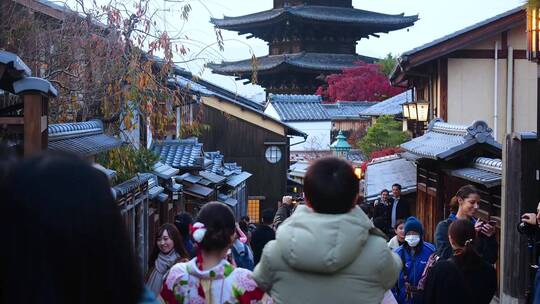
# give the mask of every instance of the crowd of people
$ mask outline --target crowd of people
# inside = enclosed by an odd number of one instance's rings
[[[494,223],[475,218],[481,194],[471,185],[461,187],[451,202],[452,214],[437,225],[434,245],[426,241],[424,228],[420,220],[410,214],[408,202],[401,196],[401,185],[393,184],[391,192],[383,189],[380,200],[372,206],[358,206],[358,180],[348,162],[335,158],[319,159],[309,167],[304,180],[304,202],[298,204],[289,196],[284,197],[276,213],[269,209],[262,212],[262,222],[255,224],[247,217],[236,219],[231,209],[223,203],[213,202],[205,204],[193,219],[189,213],[177,214],[174,223],[161,225],[154,238],[154,249],[150,256],[148,274],[142,274],[106,177],[87,163],[74,157],[43,155],[16,163],[0,176],[0,230],[8,247],[0,252],[0,302],[5,303],[206,303],[211,304],[238,303],[385,303],[413,304],[434,303],[490,303],[497,289],[496,273],[493,265],[497,259],[497,244]]]

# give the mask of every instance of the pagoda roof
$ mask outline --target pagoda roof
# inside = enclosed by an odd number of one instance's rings
[[[230,17],[226,16],[222,19],[211,18],[211,22],[216,26],[224,29],[240,31],[252,27],[256,27],[262,25],[278,23],[286,19],[291,18],[313,22],[330,23],[338,23],[350,26],[357,26],[372,33],[387,32],[400,29],[411,26],[418,20],[418,15],[408,16],[404,16],[404,14],[392,15],[345,7],[320,6],[312,5],[301,5],[274,9],[236,17]]]
[[[282,65],[304,69],[319,71],[339,71],[353,66],[356,61],[363,61],[371,64],[379,59],[360,55],[341,54],[313,53],[302,52],[293,54],[270,55],[257,58],[257,62],[256,67],[257,71],[265,71],[274,69]],[[250,59],[232,62],[224,62],[217,64],[212,63],[207,65],[216,73],[225,74],[246,73],[251,74],[254,68],[252,59]]]

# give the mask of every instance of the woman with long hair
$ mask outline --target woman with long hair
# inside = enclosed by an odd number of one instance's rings
[[[197,247],[197,256],[189,262],[176,264],[171,269],[165,281],[161,294],[164,301],[169,304],[206,303],[213,304],[236,303],[250,303],[261,300],[266,301],[266,297],[251,277],[251,271],[240,268],[236,268],[227,261],[227,254],[235,239],[236,231],[235,219],[231,210],[227,205],[217,202],[211,202],[204,205],[199,212],[198,217],[192,228],[192,235]]]
[[[449,230],[449,241],[454,253],[450,259],[437,262],[430,271],[427,277],[424,293],[424,297],[425,303],[450,304],[450,303],[475,304],[489,304],[491,301],[496,291],[497,285],[495,269],[482,258],[475,250],[475,243],[478,239],[474,225],[471,221],[464,219],[460,219],[451,223]]]
[[[45,303],[68,304],[122,303],[131,304],[140,303],[145,296],[143,280],[134,251],[126,230],[118,207],[113,198],[107,177],[87,162],[73,156],[42,155],[15,163],[9,170],[7,177],[0,185],[0,230],[3,248],[0,252],[0,303]]]
[[[183,246],[182,238],[176,227],[172,224],[166,223],[159,228],[155,237],[154,248],[149,260],[149,276],[146,284],[149,289],[156,294],[160,294],[161,290],[166,274],[173,265],[179,262],[189,260],[189,256]]]
[[[435,243],[437,250],[437,254],[440,258],[445,259],[452,257],[453,251],[448,238],[448,229],[451,223],[458,219],[464,219],[469,221],[474,224],[475,228],[478,233],[479,237],[475,245],[478,253],[482,256],[485,261],[491,264],[495,263],[497,259],[498,245],[495,236],[495,230],[494,223],[478,220],[475,216],[479,206],[481,194],[473,185],[466,185],[459,189],[450,204],[452,212],[448,218],[438,223],[435,233]]]

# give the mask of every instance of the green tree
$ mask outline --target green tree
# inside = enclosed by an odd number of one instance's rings
[[[382,71],[385,75],[389,77],[393,70],[397,62],[397,57],[394,56],[390,53],[388,53],[385,58],[382,59],[377,62],[380,66]]]
[[[365,137],[358,141],[357,145],[365,155],[371,155],[372,152],[387,148],[396,147],[408,140],[408,134],[402,131],[402,127],[400,122],[394,120],[393,116],[386,115],[378,118],[376,123],[369,128]]]

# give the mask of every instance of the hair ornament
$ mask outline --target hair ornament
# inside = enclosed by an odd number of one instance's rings
[[[207,230],[204,224],[199,222],[197,222],[192,225],[190,225],[190,231],[193,238],[196,243],[201,243],[204,238],[205,235]]]

